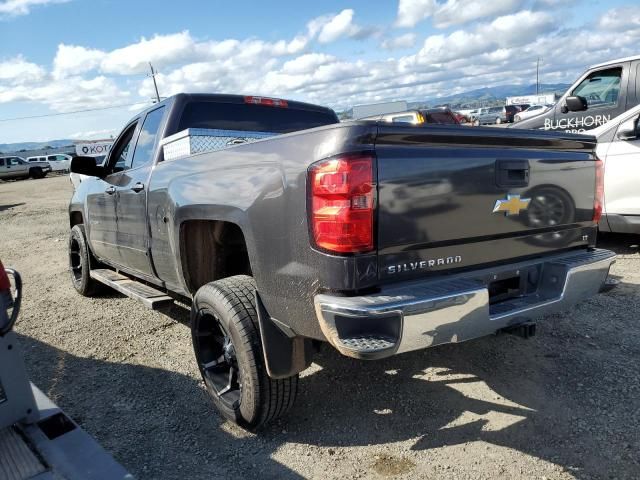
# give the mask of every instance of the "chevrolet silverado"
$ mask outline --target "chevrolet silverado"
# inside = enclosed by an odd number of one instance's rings
[[[180,94],[150,107],[128,122],[102,165],[91,157],[74,157],[70,170],[89,176],[76,190],[70,202],[69,264],[73,285],[81,295],[91,296],[105,283],[155,308],[176,298],[191,302],[191,328],[196,361],[213,402],[223,416],[252,431],[286,412],[295,401],[299,373],[310,365],[317,347],[326,341],[344,355],[360,359],[380,359],[405,352],[507,331],[527,336],[534,333],[535,320],[543,314],[559,311],[600,292],[615,254],[595,247],[597,226],[602,210],[602,165],[595,155],[593,137],[551,132],[485,128],[463,129],[455,125],[414,126],[365,121],[339,123],[334,112],[324,107],[277,99],[228,95]]]

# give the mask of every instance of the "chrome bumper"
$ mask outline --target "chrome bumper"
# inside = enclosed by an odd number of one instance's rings
[[[345,356],[366,359],[379,359],[398,353],[426,348],[440,344],[460,342],[491,334],[505,328],[528,322],[542,315],[563,310],[598,293],[607,277],[610,267],[615,260],[615,254],[607,250],[597,250],[572,252],[540,259],[457,275],[446,278],[392,285],[373,295],[352,297],[343,297],[321,294],[315,297],[315,308],[322,329],[328,341]],[[490,304],[489,281],[506,274],[519,275],[531,275],[527,272],[536,272],[535,289],[529,294]]]

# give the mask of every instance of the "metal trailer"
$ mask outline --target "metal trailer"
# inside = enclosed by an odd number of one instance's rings
[[[366,117],[399,112],[408,110],[408,105],[406,101],[393,101],[391,102],[385,102],[381,103],[357,105],[353,107],[352,114],[352,119],[360,119]]]
[[[22,285],[19,273],[7,268],[6,273],[14,278],[12,289],[4,268],[0,262],[0,480],[18,480],[35,479],[40,480],[59,479],[114,480],[134,479],[129,473],[87,433],[81,428],[33,384],[28,379],[18,337],[13,330],[20,308]]]

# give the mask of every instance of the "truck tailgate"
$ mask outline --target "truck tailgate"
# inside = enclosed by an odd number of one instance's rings
[[[387,126],[379,125],[375,146],[377,159],[379,272],[381,278],[402,277],[509,260],[592,243],[595,232],[592,221],[595,191],[595,170],[594,141],[591,137],[489,128]]]

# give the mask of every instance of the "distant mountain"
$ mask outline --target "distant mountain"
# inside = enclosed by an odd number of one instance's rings
[[[506,97],[515,96],[532,95],[536,93],[536,88],[535,84],[527,85],[502,85],[494,87],[487,87],[451,95],[439,97],[433,97],[429,98],[424,101],[410,102],[408,107],[413,108],[420,106],[431,106],[447,104],[453,106],[458,106],[468,105],[473,106],[479,103],[485,103],[504,102]],[[563,94],[570,86],[570,84],[539,84],[539,90],[540,94],[551,93]]]
[[[494,87],[486,87],[450,95],[444,95],[440,97],[428,97],[421,101],[408,102],[408,108],[420,108],[447,105],[454,109],[459,108],[475,108],[481,106],[490,106],[504,103],[506,97],[528,95],[536,94],[536,84],[526,85],[510,84],[512,85],[502,85]],[[542,94],[550,93],[563,94],[570,86],[570,84],[539,84],[539,92]],[[348,119],[352,117],[352,108],[338,113],[339,119]]]
[[[73,144],[73,140],[67,139],[63,139],[59,140],[54,140],[43,142],[33,142],[11,143],[0,144],[0,152],[15,152],[45,149],[54,149],[69,146]]]

